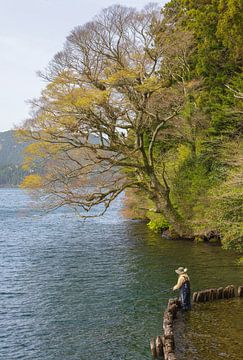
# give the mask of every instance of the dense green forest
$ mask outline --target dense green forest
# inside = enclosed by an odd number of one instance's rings
[[[200,234],[198,240],[209,237],[220,236],[224,247],[242,250],[243,246],[243,210],[242,206],[243,196],[243,185],[242,118],[243,110],[242,106],[243,94],[242,62],[243,56],[242,41],[243,30],[242,5],[240,1],[175,1],[168,2],[162,11],[164,16],[161,29],[157,35],[158,39],[157,46],[160,46],[160,41],[177,42],[186,38],[189,45],[187,62],[188,70],[183,76],[188,85],[195,88],[188,96],[183,109],[183,117],[188,120],[187,138],[174,144],[174,148],[166,153],[171,157],[171,161],[167,161],[168,180],[170,184],[171,196],[183,217],[192,225],[194,234]],[[150,218],[149,226],[154,230],[170,228],[170,224],[165,217],[152,212],[146,212],[146,216]],[[137,199],[130,193],[127,200],[132,212],[136,206],[138,216],[141,202],[139,194]],[[173,24],[173,28],[168,38],[168,23]]]
[[[16,186],[20,184],[23,180],[25,176],[26,176],[30,173],[23,170],[21,165],[23,161],[23,150],[26,145],[22,143],[17,142],[14,136],[14,131],[0,132],[0,185],[5,187],[10,186]]]
[[[242,207],[243,193],[242,170],[242,103],[243,95],[242,54],[243,13],[241,0],[172,0],[161,9],[151,4],[141,11],[119,6],[107,8],[91,22],[74,29],[68,37],[64,49],[57,54],[41,76],[48,82],[39,99],[32,102],[32,118],[18,131],[23,140],[32,141],[25,162],[26,169],[41,162],[46,167],[42,176],[32,174],[25,178],[22,187],[35,189],[50,208],[66,205],[80,207],[87,212],[98,205],[103,205],[101,215],[123,190],[126,194],[124,213],[129,217],[149,219],[149,228],[166,232],[167,236],[195,239],[219,238],[224,248],[243,251]],[[100,138],[94,145],[89,142],[90,133]]]

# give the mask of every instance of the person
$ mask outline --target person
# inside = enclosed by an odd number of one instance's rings
[[[190,296],[191,298],[190,287],[190,280],[188,275],[187,274],[187,268],[180,267],[174,271],[179,275],[177,283],[173,288],[173,292],[174,291],[178,289],[180,290],[180,296],[181,306],[183,310],[187,310],[186,311],[191,309],[191,301]]]

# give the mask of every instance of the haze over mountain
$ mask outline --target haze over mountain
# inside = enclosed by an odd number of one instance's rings
[[[16,139],[14,135],[14,130],[8,130],[10,131],[0,132],[0,187],[17,186],[21,183],[24,177],[34,170],[27,171],[22,170],[22,164],[24,156],[24,148],[26,147],[26,143],[19,143]],[[94,144],[99,144],[99,138],[91,133],[89,136],[89,141]]]
[[[23,177],[28,173],[22,169],[23,153],[24,147],[25,149],[26,144],[17,142],[14,136],[14,130],[9,130],[11,131],[0,132],[0,186],[16,186],[21,183]]]

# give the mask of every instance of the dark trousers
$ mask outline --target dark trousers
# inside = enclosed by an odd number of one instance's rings
[[[180,289],[180,296],[181,306],[183,310],[188,311],[186,310],[191,310],[190,288],[190,284],[189,281],[186,281],[182,286]]]

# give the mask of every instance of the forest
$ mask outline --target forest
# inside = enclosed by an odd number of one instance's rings
[[[140,11],[117,5],[105,9],[91,21],[73,29],[67,38],[63,49],[57,53],[44,71],[39,74],[48,83],[39,98],[32,100],[31,117],[18,130],[18,136],[29,143],[24,160],[24,171],[42,166],[42,174],[32,173],[23,180],[21,187],[36,193],[49,210],[65,205],[82,210],[81,216],[94,216],[89,211],[98,206],[102,215],[118,195],[125,192],[124,214],[130,218],[147,219],[149,227],[155,231],[165,231],[172,238],[206,239],[213,235],[221,240],[223,248],[243,251],[242,209],[243,191],[242,173],[243,168],[242,145],[242,107],[243,91],[242,58],[243,9],[241,0],[172,0],[161,9],[158,5],[150,4]],[[90,136],[96,137],[97,141],[90,141]]]
[[[11,187],[19,185],[23,181],[24,177],[28,175],[29,171],[28,172],[22,169],[23,153],[24,148],[26,145],[22,143],[18,143],[15,138],[14,131],[7,131],[3,132],[0,132],[0,187]]]

